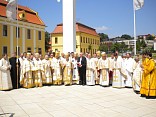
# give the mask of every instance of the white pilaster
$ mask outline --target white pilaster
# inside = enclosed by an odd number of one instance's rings
[[[76,10],[76,0],[62,0],[63,4],[63,52],[76,52],[76,15],[75,10],[76,12],[75,8]]]
[[[33,33],[33,39],[34,49],[34,53],[35,53],[37,48],[36,47],[36,30],[34,30]]]
[[[23,26],[22,31],[22,51],[25,52],[26,52],[25,49],[25,39],[26,33],[25,32],[25,28]]]
[[[14,38],[14,34],[13,36],[14,32],[13,34],[14,29],[13,31],[13,26],[10,26],[10,54],[11,56],[14,51],[14,44],[13,46]]]

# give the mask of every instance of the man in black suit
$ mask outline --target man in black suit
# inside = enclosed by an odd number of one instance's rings
[[[9,60],[11,67],[11,71],[10,69],[12,83],[13,89],[16,89],[20,87],[19,81],[19,70],[20,69],[17,69],[17,65],[17,60],[16,53],[13,53],[11,58]],[[19,60],[18,62],[18,68],[19,68],[19,64],[20,66]],[[18,71],[18,76],[17,75],[17,71],[18,70]],[[18,80],[17,78],[17,77],[18,77]],[[17,83],[18,83],[18,84],[17,85]]]
[[[77,63],[78,61],[77,66],[78,64],[78,70],[80,78],[79,84],[82,85],[86,85],[86,66],[87,62],[85,57],[84,57],[82,53],[80,53],[80,57],[78,57]]]

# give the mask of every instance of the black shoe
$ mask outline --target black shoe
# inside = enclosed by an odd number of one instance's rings
[[[146,97],[146,95],[145,94],[141,94],[141,97]]]
[[[154,96],[147,96],[146,99],[156,99],[156,97]]]

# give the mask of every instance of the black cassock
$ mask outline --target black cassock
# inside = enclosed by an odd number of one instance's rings
[[[17,80],[17,58],[15,57],[11,57],[9,60],[9,61],[11,65],[11,70],[10,71],[11,77],[13,88],[14,89],[15,89],[19,88],[20,86],[20,82],[19,84],[20,78],[19,80],[20,76],[19,78],[20,74],[19,73],[20,64],[18,60],[18,82]],[[18,87],[17,86],[17,81],[18,83]]]

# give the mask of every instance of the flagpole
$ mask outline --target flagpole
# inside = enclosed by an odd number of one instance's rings
[[[17,19],[16,17],[17,21],[17,27],[16,25],[17,31],[16,35],[17,41],[17,58],[16,63],[17,69],[17,90],[18,88],[18,78],[19,80],[18,75],[19,71],[18,70],[19,70],[18,66],[19,68],[18,63],[18,50],[19,52],[18,47],[18,38],[19,32],[18,34],[19,29],[17,28],[19,28],[18,23],[18,0],[17,0],[16,4],[17,12],[16,10],[17,14],[16,15]]]
[[[134,1],[133,0],[133,4],[134,16],[134,55],[136,55],[136,14],[135,11],[136,13],[134,5]]]

